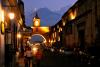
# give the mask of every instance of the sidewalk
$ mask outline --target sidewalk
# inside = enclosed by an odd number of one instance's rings
[[[24,58],[19,58],[18,61],[18,67],[25,67],[24,60]]]
[[[24,57],[20,57],[20,53],[18,52],[16,52],[16,67],[25,67],[24,61]]]
[[[25,67],[24,58],[25,57],[20,57],[22,58],[18,58],[18,67]],[[31,63],[30,67],[32,67],[32,60]]]

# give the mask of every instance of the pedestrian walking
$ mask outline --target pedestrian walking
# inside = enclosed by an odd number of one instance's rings
[[[32,57],[32,67],[36,67],[36,59],[34,55]]]
[[[27,47],[24,53],[25,59],[25,67],[30,67],[30,63],[32,58],[32,52],[30,47]]]
[[[36,66],[39,67],[40,67],[40,62],[42,58],[42,51],[38,49],[35,56],[36,58]]]

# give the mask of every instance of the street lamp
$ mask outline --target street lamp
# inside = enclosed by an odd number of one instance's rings
[[[10,31],[11,36],[9,36],[11,39],[11,44],[14,44],[12,45],[15,50],[16,46],[16,42],[15,44],[16,40],[15,42],[16,39],[15,34],[16,36],[15,29],[16,26],[14,22],[15,14],[13,12],[9,12],[11,13],[8,13],[8,16],[10,20],[10,24],[9,25],[11,26],[8,27]]]
[[[18,44],[17,45],[17,49],[20,51],[22,56],[24,55],[24,47],[23,49],[24,45],[22,43],[23,39],[22,41],[23,37],[23,34],[22,36],[20,32],[18,33],[17,34],[17,40],[18,38],[17,42]]]
[[[17,35],[18,40],[19,39],[21,38],[21,34],[19,32]]]

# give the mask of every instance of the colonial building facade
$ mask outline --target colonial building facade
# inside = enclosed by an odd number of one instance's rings
[[[4,54],[5,54],[4,57],[2,57],[2,59],[0,59],[0,60],[3,60],[4,61],[4,59],[3,58],[5,58],[5,64],[3,63],[3,65],[5,65],[5,67],[8,67],[8,66],[14,67],[14,63],[11,62],[14,62],[13,58],[14,59],[15,56],[15,52],[16,52],[17,44],[18,43],[18,40],[17,40],[17,33],[19,33],[20,31],[23,31],[23,29],[25,25],[25,17],[24,17],[24,3],[22,2],[22,0],[0,0],[1,1],[2,9],[4,11],[4,16],[3,17],[4,17],[4,26],[1,27],[5,30],[1,32],[3,33],[4,36],[3,38],[4,38],[4,44],[1,44],[5,46],[1,48],[5,50]],[[4,67],[4,66],[1,66]],[[0,26],[1,26],[1,25]],[[12,64],[11,63],[12,63]],[[1,64],[0,65],[1,65]]]
[[[5,51],[4,46],[5,48],[4,43],[5,45],[4,40],[4,13],[2,7],[1,3],[2,5],[2,1],[0,0],[0,66],[3,67],[4,67],[4,53]]]
[[[53,43],[52,45],[58,45],[59,46],[60,43],[60,45],[61,45],[67,48],[77,48],[84,49],[92,47],[95,45],[96,46],[100,46],[99,43],[100,45],[100,23],[99,25],[100,19],[100,1],[98,0],[85,0],[87,1],[82,0],[78,0],[67,12],[63,15],[61,20],[58,23],[51,27],[51,31],[50,35],[51,39],[51,43],[52,41]],[[57,42],[59,41],[59,44]],[[57,44],[53,44],[55,43]]]

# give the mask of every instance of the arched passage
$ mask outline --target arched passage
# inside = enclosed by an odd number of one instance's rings
[[[43,41],[41,42],[45,43],[46,41],[46,39],[43,35],[39,34],[33,34],[32,36],[34,39],[34,36],[39,36],[43,38]],[[32,39],[32,38],[31,37],[31,39]]]

